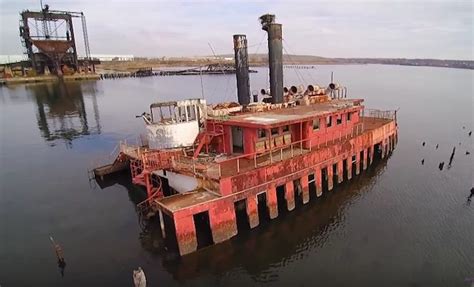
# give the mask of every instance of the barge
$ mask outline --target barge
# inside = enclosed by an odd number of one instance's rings
[[[238,234],[238,214],[245,214],[244,222],[250,228],[255,228],[265,216],[270,219],[278,218],[279,206],[291,211],[295,208],[295,202],[309,203],[311,191],[314,197],[319,197],[325,192],[331,192],[334,186],[357,175],[373,163],[376,158],[385,158],[392,152],[398,140],[398,130],[395,111],[366,110],[361,99],[347,99],[347,88],[332,82],[326,86],[310,85],[304,88],[293,86],[289,88],[283,87],[282,42],[282,26],[276,23],[274,15],[260,16],[262,27],[268,34],[270,78],[270,91],[262,89],[263,101],[254,96],[251,103],[248,68],[247,43],[245,35],[234,35],[235,62],[236,66],[238,102],[208,105],[204,99],[198,99],[156,103],[150,104],[150,112],[142,114],[147,134],[147,142],[140,146],[120,144],[120,151],[114,163],[94,169],[96,177],[102,177],[125,168],[130,168],[133,183],[144,186],[148,197],[137,206],[145,215],[158,217],[163,237],[174,238],[180,255],[192,253],[204,245],[201,233],[207,230],[210,243],[216,244],[227,240]]]

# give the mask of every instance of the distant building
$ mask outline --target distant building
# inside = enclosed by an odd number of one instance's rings
[[[5,64],[18,62],[28,60],[28,56],[26,55],[0,55],[0,64]]]
[[[119,55],[101,54],[91,54],[92,59],[93,58],[97,58],[101,61],[133,61],[135,57],[132,55]]]

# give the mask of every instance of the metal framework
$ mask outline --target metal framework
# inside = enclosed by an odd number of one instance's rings
[[[30,60],[33,68],[37,74],[43,74],[49,71],[59,76],[63,76],[63,68],[65,65],[69,68],[73,68],[74,72],[79,72],[79,63],[78,59],[76,41],[73,24],[73,18],[80,18],[82,23],[83,37],[85,48],[85,66],[87,66],[90,60],[90,49],[87,31],[86,19],[83,12],[78,12],[50,10],[48,5],[44,5],[41,11],[32,11],[26,10],[20,13],[21,17],[19,30],[23,45]]]

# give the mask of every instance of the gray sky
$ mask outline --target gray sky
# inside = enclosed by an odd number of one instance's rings
[[[210,42],[217,54],[232,53],[232,35],[239,33],[247,34],[249,45],[249,53],[266,52],[266,37],[257,19],[263,13],[275,13],[278,22],[283,24],[284,47],[288,53],[316,55],[330,57],[403,57],[407,58],[474,59],[473,42],[473,1],[392,1],[357,1],[353,0],[337,1],[161,1],[141,0],[137,1],[125,0],[44,0],[52,9],[82,11],[86,14],[91,52],[95,54],[132,54],[136,56],[178,56],[211,55]],[[39,10],[39,0],[0,0],[0,54],[22,54],[22,49],[18,33],[19,12],[24,9]],[[75,22],[76,35],[81,33],[80,22]]]

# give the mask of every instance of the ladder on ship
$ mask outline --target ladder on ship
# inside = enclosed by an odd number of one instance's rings
[[[215,137],[223,136],[224,134],[223,125],[219,124],[211,123],[213,124],[208,124],[205,129],[198,134],[194,143],[195,149],[194,148],[193,158],[196,159],[199,155],[203,147],[206,146],[206,153],[210,152],[209,151],[209,145]]]

